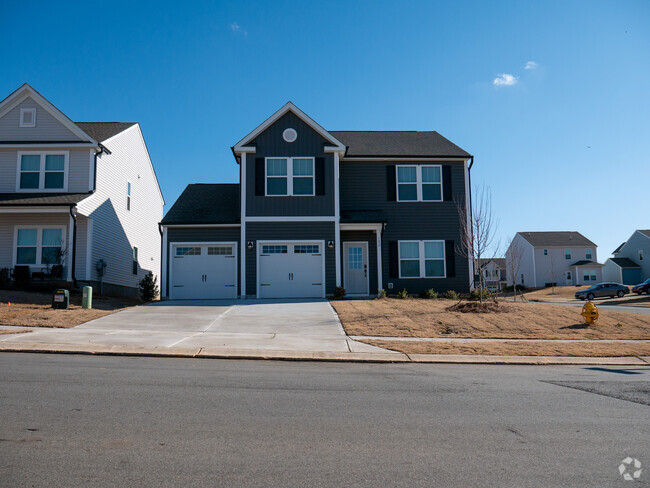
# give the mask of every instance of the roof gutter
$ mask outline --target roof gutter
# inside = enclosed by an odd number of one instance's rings
[[[93,188],[92,190],[93,194],[96,190],[97,166],[97,160],[98,156],[102,154],[102,153],[111,154],[110,150],[109,150],[104,146],[100,143],[98,143],[99,151],[96,151],[94,155],[94,167],[93,184]]]

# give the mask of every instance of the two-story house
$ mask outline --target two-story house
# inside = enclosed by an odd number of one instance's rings
[[[638,284],[650,277],[650,229],[646,230],[635,230],[628,240],[619,246],[613,253],[614,257],[608,259],[605,263],[603,270],[603,279],[614,282],[630,285]]]
[[[589,285],[602,281],[602,264],[597,263],[596,245],[591,241],[576,231],[552,231],[550,232],[518,232],[513,239],[506,253],[506,264],[508,285],[515,283],[529,288],[534,287],[578,285]],[[512,276],[512,269],[517,270],[517,276]],[[513,258],[519,262],[513,264]]]
[[[436,132],[404,132],[328,131],[289,102],[231,148],[241,173],[239,184],[203,184],[189,185],[161,222],[163,233],[162,296],[170,299],[255,297],[266,298],[323,297],[333,294],[336,287],[343,286],[349,296],[375,296],[380,288],[392,293],[405,288],[413,294],[426,289],[468,291],[473,273],[469,260],[459,254],[460,225],[457,203],[468,206],[469,173],[473,157]]]
[[[0,268],[9,268],[14,276],[26,279],[53,279],[97,285],[101,282],[105,294],[138,295],[138,282],[149,270],[158,276],[160,267],[160,237],[158,222],[162,216],[164,202],[139,124],[116,122],[74,122],[26,83],[0,103]]]
[[[507,283],[506,262],[506,258],[489,258],[489,259],[480,259],[480,270],[484,287],[493,292],[500,291]],[[477,286],[479,281],[477,276],[475,279],[475,286]]]

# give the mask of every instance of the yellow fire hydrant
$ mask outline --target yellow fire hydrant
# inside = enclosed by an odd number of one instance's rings
[[[596,305],[591,302],[592,301],[587,301],[583,307],[581,315],[584,317],[586,325],[592,325],[598,319],[599,315],[598,309],[597,309]]]

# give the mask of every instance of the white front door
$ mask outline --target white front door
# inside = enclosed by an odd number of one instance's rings
[[[344,260],[344,287],[347,295],[369,295],[368,261],[368,242],[343,242]]]
[[[263,298],[296,298],[325,297],[324,268],[324,242],[273,242],[259,242],[258,247],[258,297]]]
[[[172,251],[170,299],[232,299],[237,297],[237,270],[236,243],[202,243],[188,244],[182,243],[172,245]]]

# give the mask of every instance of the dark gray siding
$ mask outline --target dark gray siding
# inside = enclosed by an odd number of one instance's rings
[[[460,237],[459,217],[454,199],[459,199],[464,205],[465,197],[464,164],[460,162],[438,162],[434,164],[449,165],[451,170],[452,201],[436,202],[397,202],[388,200],[387,175],[386,166],[398,164],[418,164],[411,162],[401,162],[397,160],[390,162],[363,162],[341,161],[340,166],[341,211],[350,210],[381,210],[388,219],[382,239],[382,256],[384,289],[393,293],[404,288],[413,293],[418,293],[424,289],[433,288],[438,291],[453,290],[464,292],[469,290],[469,270],[468,261],[456,252],[455,259],[455,277],[440,279],[400,279],[389,276],[389,242],[409,239],[418,240],[429,239],[452,240],[458,245]],[[388,290],[388,282],[393,282],[393,290]]]
[[[246,163],[246,173],[247,191],[246,212],[247,216],[334,216],[334,182],[333,155],[324,153],[323,148],[328,142],[292,112],[288,112],[263,132],[253,141],[247,145],[257,146],[256,154],[247,154]],[[325,162],[324,183],[325,195],[291,197],[287,196],[278,196],[268,197],[255,195],[255,159],[269,157],[323,157]],[[298,135],[297,140],[292,143],[285,142],[282,136],[283,131],[288,128],[294,128]]]
[[[246,256],[246,281],[247,295],[256,296],[257,241],[262,240],[324,240],[326,245],[328,240],[335,241],[335,224],[331,222],[247,222],[246,227],[246,241],[253,241],[254,245],[252,250],[247,249]],[[326,294],[333,294],[335,286],[335,257],[334,250],[325,247],[325,258]]]
[[[377,281],[378,277],[377,272],[377,253],[376,234],[372,231],[341,231],[341,259],[342,267],[341,274],[343,287],[345,287],[345,277],[344,270],[346,265],[343,253],[343,244],[350,241],[361,242],[368,242],[368,260],[369,282],[369,294],[373,296],[377,294]]]
[[[168,271],[164,279],[166,280],[166,290],[169,291],[169,270],[171,255],[171,245],[178,242],[237,242],[238,280],[238,294],[240,294],[241,259],[239,258],[240,252],[240,227],[217,228],[201,227],[195,228],[168,228],[167,235],[167,260],[166,267]]]

